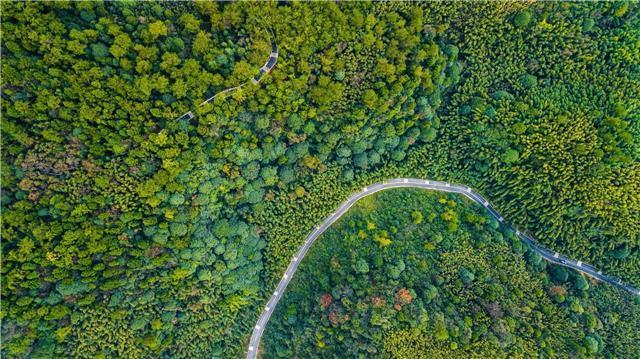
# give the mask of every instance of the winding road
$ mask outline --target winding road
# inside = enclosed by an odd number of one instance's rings
[[[640,290],[622,282],[619,278],[606,275],[592,266],[581,261],[575,261],[565,256],[547,249],[536,243],[534,239],[509,224],[505,220],[486,199],[469,187],[446,182],[409,178],[397,178],[381,183],[375,183],[354,194],[341,204],[339,208],[327,218],[309,234],[304,243],[292,259],[277,287],[268,301],[253,330],[249,343],[247,354],[247,359],[256,359],[260,341],[266,325],[300,263],[316,239],[343,215],[347,212],[350,207],[360,199],[383,190],[395,188],[416,188],[461,194],[486,208],[489,213],[500,223],[515,232],[515,234],[535,252],[539,253],[542,258],[549,262],[571,268],[596,279],[616,286],[640,297]]]

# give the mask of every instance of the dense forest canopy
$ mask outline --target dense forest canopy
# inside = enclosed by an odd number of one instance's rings
[[[251,326],[294,251],[312,227],[350,193],[364,185],[390,177],[411,176],[457,181],[479,189],[510,221],[534,235],[543,244],[640,287],[640,23],[637,2],[585,3],[529,2],[454,3],[346,2],[335,3],[97,2],[2,2],[1,154],[2,208],[2,357],[236,357],[242,355]],[[280,49],[277,65],[258,85],[248,85],[199,108],[198,104],[222,90],[250,80],[269,56],[272,38]],[[192,120],[177,118],[191,109],[196,115]]]
[[[394,189],[375,194],[362,200],[316,241],[298,269],[284,296],[275,310],[263,339],[264,357],[284,358],[299,357],[353,358],[364,357],[407,358],[590,357],[594,355],[619,358],[635,357],[640,339],[640,301],[608,285],[600,284],[564,267],[548,264],[540,255],[521,243],[512,231],[501,225],[481,207],[459,195],[449,195],[414,189]]]

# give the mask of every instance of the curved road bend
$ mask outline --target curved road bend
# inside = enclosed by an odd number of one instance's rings
[[[221,91],[199,104],[198,107],[200,107],[211,102],[217,97],[228,93],[241,88],[248,84],[250,82],[257,86],[263,78],[265,74],[271,71],[276,64],[279,55],[277,46],[272,33],[271,46],[271,51],[269,57],[264,65],[259,69],[258,73],[250,80],[244,82],[237,86],[232,87]],[[190,120],[196,116],[192,111],[189,111],[176,119],[178,120],[184,120],[182,119]]]
[[[250,340],[247,355],[247,359],[256,359],[261,337],[272,313],[304,256],[317,238],[343,215],[344,215],[353,204],[362,198],[383,190],[394,188],[416,188],[461,194],[486,208],[489,213],[500,223],[515,232],[517,236],[535,252],[539,254],[546,261],[573,269],[599,280],[621,288],[635,295],[640,295],[640,290],[622,282],[620,279],[606,275],[592,266],[581,261],[574,261],[565,256],[547,249],[536,243],[534,239],[509,224],[505,220],[486,199],[467,186],[445,182],[408,178],[397,178],[381,183],[376,183],[366,187],[361,191],[352,195],[333,213],[311,232],[292,259],[277,287],[265,306],[263,311],[253,330]]]

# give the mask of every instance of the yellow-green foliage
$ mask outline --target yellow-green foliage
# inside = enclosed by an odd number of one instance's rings
[[[400,175],[453,180],[479,188],[508,217],[552,249],[586,261],[640,286],[637,236],[640,231],[639,104],[638,4],[634,2],[598,3],[531,2],[443,3],[375,2],[306,3],[192,2],[2,2],[2,124],[1,168],[2,192],[2,357],[63,357],[81,353],[103,357],[191,357],[240,356],[256,314],[303,238],[349,194],[373,182]],[[399,243],[397,232],[362,225],[364,241],[389,250]],[[273,39],[280,51],[277,64],[256,86],[250,82],[270,52]],[[134,326],[135,337],[125,339],[92,330],[105,324],[104,310],[116,321],[114,332],[127,336]],[[437,214],[447,221],[446,233],[456,233],[467,219],[450,211]],[[224,89],[246,83],[244,87],[196,109],[196,105]],[[444,238],[433,235],[419,245],[436,253]],[[197,116],[191,120],[176,120],[190,109]],[[417,225],[437,219],[425,213]]]
[[[368,202],[378,203],[374,211],[358,204],[333,227],[317,239],[298,269],[273,315],[262,340],[265,356],[280,357],[300,356],[305,357],[462,358],[526,358],[542,356],[561,357],[593,355],[631,357],[637,349],[637,319],[640,314],[640,301],[634,302],[633,296],[606,285],[592,283],[592,288],[581,275],[550,264],[522,245],[511,230],[494,226],[483,208],[459,195],[443,195],[422,190],[394,189],[375,194]],[[395,239],[382,247],[366,238],[371,232],[387,234]],[[421,224],[414,223],[415,210],[430,213]],[[451,230],[449,220],[443,214],[460,219],[457,228]],[[612,308],[607,310],[605,297],[612,301]],[[609,316],[617,317],[621,322],[614,325]],[[634,333],[624,335],[618,326]],[[423,249],[423,243],[431,243],[429,250]],[[625,316],[616,315],[623,308]]]

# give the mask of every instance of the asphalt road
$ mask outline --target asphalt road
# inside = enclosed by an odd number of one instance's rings
[[[383,190],[394,188],[416,188],[462,194],[484,207],[502,225],[514,231],[516,235],[534,251],[540,254],[542,258],[552,263],[574,269],[582,273],[625,290],[635,295],[640,295],[640,290],[624,283],[620,279],[606,275],[592,266],[581,261],[575,261],[565,256],[547,249],[536,243],[534,239],[509,224],[505,220],[484,197],[466,186],[445,182],[408,178],[399,178],[380,183],[376,183],[364,188],[359,192],[351,196],[341,204],[339,208],[327,218],[309,234],[304,243],[292,259],[276,289],[266,304],[262,313],[253,330],[248,347],[247,358],[252,359],[256,358],[262,334],[276,306],[300,263],[315,240],[345,213],[355,203],[362,198]]]

